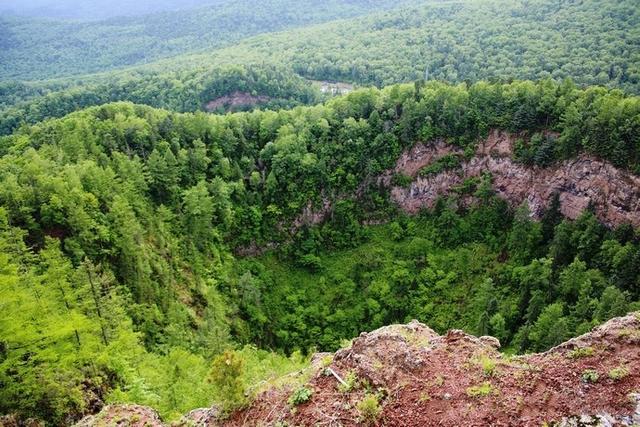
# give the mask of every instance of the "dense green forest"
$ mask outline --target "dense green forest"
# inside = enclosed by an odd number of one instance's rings
[[[490,2],[438,2],[274,34],[263,35],[240,42],[230,47],[194,55],[185,55],[140,67],[71,79],[34,83],[0,82],[0,134],[8,134],[22,122],[32,124],[50,117],[60,117],[77,109],[112,101],[129,101],[179,111],[195,111],[202,109],[200,85],[216,75],[222,64],[244,64],[254,72],[268,76],[266,94],[296,85],[295,93],[304,92],[293,73],[315,80],[337,80],[379,86],[424,78],[457,82],[485,79],[499,80],[552,78],[558,80],[570,77],[579,85],[600,85],[620,88],[629,93],[639,93],[640,78],[638,46],[640,42],[640,16],[634,1],[551,1],[517,2],[494,0]],[[39,70],[38,66],[30,63],[32,56],[15,52],[21,59],[0,61],[5,67],[14,68],[22,62],[30,70]],[[25,77],[32,71],[16,70],[4,74]],[[246,88],[260,94],[264,86],[247,84]],[[90,60],[100,62],[111,62],[97,54]],[[77,61],[70,61],[67,66],[78,70]],[[304,101],[306,95],[297,94],[292,97]],[[272,69],[282,70],[274,77]],[[60,72],[66,67],[51,67]]]
[[[96,397],[152,405],[168,418],[217,400],[229,408],[243,400],[242,393],[230,397],[227,378],[237,378],[238,388],[304,365],[303,356],[313,350],[331,350],[363,330],[416,317],[442,332],[450,327],[497,335],[512,352],[542,350],[615,315],[639,307],[640,245],[638,233],[626,225],[612,231],[601,226],[590,211],[574,222],[561,219],[556,202],[539,222],[531,221],[525,207],[514,210],[492,193],[490,176],[468,183],[419,217],[404,217],[373,178],[394,165],[401,152],[416,142],[442,138],[469,151],[494,128],[530,134],[553,129],[560,136],[542,148],[547,164],[585,151],[640,174],[640,97],[598,87],[581,90],[570,81],[451,84],[421,81],[379,89],[361,89],[318,106],[227,114],[177,113],[129,103],[107,104],[17,130],[15,134],[0,138],[0,233],[2,280],[0,304],[0,413],[13,412],[62,424],[91,409]],[[291,226],[308,202],[320,207],[326,199],[333,204],[328,221],[313,227]],[[475,194],[478,205],[466,210],[455,200],[463,194]],[[249,257],[235,255],[253,247],[273,249],[264,255]],[[370,221],[386,223],[379,226],[363,226]],[[220,376],[225,365],[233,372]]]
[[[365,0],[334,0],[319,2],[307,0],[272,0],[256,2],[248,1],[219,0],[209,6],[181,11],[159,13],[138,17],[121,17],[98,22],[54,21],[47,19],[30,19],[14,17],[0,17],[0,80],[12,79],[35,80],[99,72],[115,68],[147,63],[155,59],[173,56],[184,53],[230,45],[246,37],[343,18],[358,16],[372,11],[388,9],[403,4],[397,1],[381,0],[373,2]]]
[[[162,66],[228,61],[236,63],[250,61],[259,62],[274,56],[282,63],[290,64],[297,73],[317,79],[343,80],[380,86],[423,78],[458,82],[485,79],[514,79],[572,78],[579,84],[615,86],[637,94],[640,75],[637,45],[640,41],[640,13],[634,1],[561,0],[513,1],[494,0],[430,3],[422,6],[390,11],[344,22],[335,22],[274,35],[264,35],[239,43],[232,48],[178,58],[173,63],[161,62]]]
[[[207,103],[225,95],[238,91],[252,95],[267,97],[266,101],[260,103],[260,107],[275,109],[319,102],[322,98],[318,88],[291,71],[281,67],[264,66],[222,66],[205,71],[199,69],[171,74],[155,74],[142,77],[131,76],[124,79],[119,78],[100,83],[85,85],[81,89],[62,85],[60,89],[50,93],[19,83],[0,83],[0,106],[15,105],[0,111],[0,135],[9,134],[24,123],[36,123],[50,117],[61,117],[73,111],[89,106],[124,100],[179,112],[186,112],[204,110]],[[32,97],[36,97],[34,101],[27,100]]]
[[[149,405],[171,422],[192,409],[216,404],[225,413],[239,407],[268,386],[294,380],[287,372],[304,372],[314,351],[334,351],[363,331],[416,319],[442,333],[451,328],[497,337],[508,354],[543,351],[606,320],[640,308],[640,231],[627,224],[607,229],[590,206],[574,221],[562,217],[558,195],[535,222],[526,205],[512,206],[496,194],[490,173],[466,180],[429,208],[410,217],[394,203],[380,176],[399,186],[410,185],[412,177],[387,174],[404,152],[418,142],[443,141],[460,149],[420,169],[419,177],[455,170],[495,128],[517,135],[512,161],[534,168],[546,168],[585,153],[640,176],[640,10],[636,0],[332,0],[328,1],[124,0],[29,0],[0,6],[0,413],[42,420],[49,425],[69,425],[109,402]],[[351,83],[356,90],[337,98],[321,89],[323,83]],[[320,222],[306,220],[311,212],[323,212]]]
[[[128,0],[67,0],[63,2],[56,0],[7,0],[0,7],[0,13],[39,17],[84,20],[98,20],[112,17],[131,16],[154,13],[162,11],[175,11],[218,3],[218,0],[138,0],[134,3]]]

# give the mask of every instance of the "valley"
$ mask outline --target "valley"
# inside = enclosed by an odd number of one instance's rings
[[[362,426],[631,426],[638,423],[640,274],[640,12],[633,0],[370,1],[364,0],[230,2],[222,0],[108,5],[106,0],[48,2],[44,0],[9,1],[0,16],[0,426]]]

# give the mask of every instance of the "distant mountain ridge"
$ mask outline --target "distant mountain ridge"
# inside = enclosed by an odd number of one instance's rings
[[[211,4],[195,8],[179,7],[171,2],[176,10],[159,8],[158,12],[141,16],[123,16],[89,22],[17,17],[0,15],[0,39],[4,48],[0,53],[0,79],[35,80],[92,73],[146,63],[159,59],[202,50],[227,46],[250,36],[320,23],[343,18],[349,18],[402,5],[405,1],[330,0],[319,4],[310,0],[267,0],[258,2],[222,0],[213,1],[192,0],[186,4],[200,5],[207,2]],[[127,8],[119,8],[117,3],[108,5],[109,12],[126,14]]]
[[[188,87],[216,69],[230,65],[253,68],[278,67],[308,79],[349,82],[364,86],[381,86],[420,79],[471,82],[479,80],[506,81],[513,79],[573,79],[579,86],[598,85],[620,89],[629,93],[640,93],[640,51],[636,48],[640,43],[640,12],[632,0],[610,1],[555,2],[540,0],[524,4],[493,0],[481,3],[472,1],[423,3],[418,7],[407,7],[246,38],[221,47],[189,53],[115,70],[32,83],[0,82],[0,135],[9,133],[23,122],[30,124],[104,102],[127,101],[180,111],[199,110],[176,100],[190,95],[180,87]],[[42,55],[31,57],[10,49],[0,50],[0,81],[10,75],[25,79],[30,75],[37,77],[42,69],[46,73],[80,73],[77,61],[65,61]],[[198,44],[207,39],[188,25],[177,26],[187,28],[181,41],[196,40]],[[347,9],[355,4],[363,11],[370,1],[336,1]],[[120,58],[127,47],[117,43],[112,38],[109,46]],[[344,15],[339,9],[315,11],[317,17]],[[165,27],[148,24],[159,35]],[[130,39],[133,44],[130,53],[143,49]],[[8,58],[17,56],[24,62],[20,65]],[[376,3],[378,7],[391,7],[390,2]],[[98,55],[94,61],[111,61]],[[169,28],[165,34],[176,35],[175,31]],[[285,4],[285,0],[274,0],[274,4]],[[234,37],[242,37],[235,27]],[[127,34],[120,35],[127,43]]]
[[[225,0],[140,0],[136,1],[126,0],[68,0],[64,1],[46,0],[13,1],[9,0],[6,5],[0,6],[0,14],[4,13],[30,17],[64,19],[83,20],[101,20],[115,17],[143,15],[165,11],[172,11],[189,9],[195,7],[219,3]]]

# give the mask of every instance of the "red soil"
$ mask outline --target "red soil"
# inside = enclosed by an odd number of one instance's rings
[[[270,390],[262,394],[245,410],[236,413],[221,425],[234,426],[280,425],[305,425],[348,426],[365,425],[356,405],[368,393],[377,393],[382,411],[374,424],[389,426],[540,426],[546,423],[560,422],[563,418],[583,415],[608,417],[621,425],[633,425],[637,402],[632,394],[640,390],[640,321],[636,314],[623,318],[615,319],[589,333],[544,353],[508,358],[498,352],[492,339],[476,338],[459,331],[451,331],[443,337],[417,322],[386,327],[356,339],[351,348],[336,352],[330,367],[344,379],[351,370],[357,374],[358,384],[349,392],[339,391],[337,379],[319,366],[306,386],[314,392],[309,402],[293,407],[287,401],[293,389]],[[592,382],[582,377],[589,370],[597,371],[598,379]],[[611,370],[621,367],[625,369],[623,378],[614,379]]]

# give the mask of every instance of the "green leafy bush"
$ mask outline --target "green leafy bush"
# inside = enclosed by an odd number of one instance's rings
[[[399,173],[397,173],[392,176],[391,183],[394,187],[395,186],[406,188],[410,186],[414,179],[410,176]]]
[[[366,394],[356,405],[359,415],[361,421],[366,424],[372,424],[376,422],[382,411],[382,409],[380,406],[378,398],[375,394]]]
[[[466,389],[466,392],[469,397],[477,398],[481,397],[485,397],[493,393],[493,388],[490,382],[484,382],[482,385],[472,386]]]
[[[568,353],[568,357],[571,358],[575,359],[593,356],[594,354],[594,349],[591,347],[582,347],[574,350]]]
[[[594,383],[598,381],[599,379],[599,373],[595,370],[591,369],[587,369],[582,373],[581,377],[583,382],[588,383]]]
[[[359,380],[355,371],[349,371],[343,380],[344,380],[344,384],[339,384],[338,388],[340,392],[347,393],[352,391],[358,387]]]
[[[461,166],[461,156],[457,154],[446,154],[429,165],[424,167],[420,170],[419,175],[425,177],[429,176],[436,175],[442,172],[455,169]]]
[[[309,388],[305,387],[300,387],[294,391],[292,395],[289,397],[288,402],[290,406],[296,406],[308,402],[311,398],[313,394],[313,390]]]
[[[608,373],[608,377],[614,381],[618,381],[628,376],[630,372],[628,368],[622,366],[611,369]]]
[[[213,361],[209,377],[209,381],[220,391],[220,403],[224,411],[229,411],[242,406],[246,402],[245,393],[245,386],[242,380],[244,361],[237,352],[228,350],[216,357]]]

